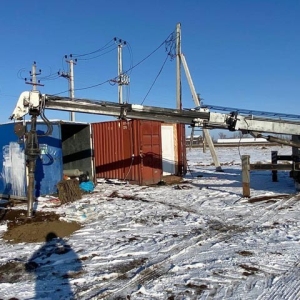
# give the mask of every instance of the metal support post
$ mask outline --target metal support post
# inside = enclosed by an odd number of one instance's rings
[[[37,121],[38,111],[34,110],[34,111],[30,112],[31,116],[31,128],[29,132],[28,133],[25,147],[25,151],[26,159],[28,163],[28,176],[27,199],[27,217],[30,217],[29,218],[33,216],[33,203],[35,199],[34,190],[35,192],[35,173],[36,161],[40,154],[40,150],[39,148],[36,129],[36,125]]]
[[[217,172],[223,172],[222,168],[221,167],[216,153],[212,139],[209,133],[208,129],[204,128],[203,127],[203,132],[205,132],[205,139],[207,143],[210,150],[213,161]]]
[[[190,138],[190,145],[189,149],[191,150],[193,146],[194,134],[194,127],[192,127]]]
[[[206,153],[206,149],[207,143],[206,134],[207,132],[203,130],[203,151],[202,149],[203,153]]]
[[[36,162],[34,161],[29,161],[28,166],[28,180],[27,199],[27,217],[29,218],[33,217],[33,203],[35,198],[34,194],[35,188],[34,190],[35,176],[35,170]]]
[[[209,133],[209,131],[207,128],[203,128],[204,143],[206,139],[206,141],[210,150],[214,164],[216,168],[216,171],[222,172],[223,171],[218,160],[218,159],[214,146],[213,142]],[[190,74],[186,60],[183,54],[181,52],[181,59],[186,75],[190,88],[195,105],[199,107],[200,106],[200,102],[193,83],[192,78]]]

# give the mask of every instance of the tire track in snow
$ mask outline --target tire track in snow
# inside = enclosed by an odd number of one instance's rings
[[[300,284],[299,280],[300,274],[300,263],[298,262],[291,268],[290,268],[280,276],[280,278],[270,287],[268,291],[262,294],[259,298],[259,300],[283,300],[281,299],[290,300],[299,299],[300,297]]]
[[[99,283],[101,284],[93,284],[88,290],[84,291],[78,293],[79,299],[110,299],[127,293],[131,293],[138,288],[139,285],[144,284],[159,277],[168,272],[172,265],[172,257],[185,249],[189,246],[194,247],[202,238],[202,236],[193,237],[189,234],[184,240],[170,250],[169,253],[165,252],[165,253],[159,255],[151,262],[146,263],[149,266],[145,266],[131,278],[128,280],[124,279],[122,280],[119,278],[123,277],[123,278],[132,271],[130,271],[125,274],[123,274],[111,282],[107,284]]]
[[[172,265],[172,261],[176,258],[176,261],[183,262],[196,256],[199,251],[199,243],[202,242],[201,249],[201,254],[205,256],[205,251],[207,254],[211,251],[211,247],[230,238],[234,232],[230,234],[222,232],[215,234],[215,230],[209,230],[200,236],[199,234],[193,238],[188,237],[178,245],[174,247],[167,256],[165,252],[162,258],[160,254],[161,261],[154,263],[149,262],[147,267],[128,280],[121,280],[118,278],[106,285],[101,284],[97,285],[94,284],[92,288],[79,294],[82,299],[92,299],[96,296],[98,300],[102,298],[110,299],[113,297],[129,294],[136,290],[140,284],[144,284],[161,276],[169,271]],[[281,208],[285,206],[296,203],[292,197],[288,199],[282,199],[273,204],[268,206],[263,214],[258,219],[256,214],[250,214],[249,217],[239,221],[239,223],[234,225],[242,227],[244,226],[250,229],[265,222],[270,220],[270,217],[275,218],[278,214]],[[263,280],[260,278],[256,279],[253,279],[249,288],[257,285],[257,282]],[[173,208],[180,209],[183,207],[172,205]],[[228,248],[221,252],[225,254],[228,253]],[[189,212],[197,214],[197,211],[191,211],[189,208]],[[168,205],[168,203],[157,202]],[[218,284],[222,284],[222,280]]]
[[[265,222],[269,221],[271,216],[272,219],[278,217],[278,214],[281,209],[289,207],[296,203],[295,197],[292,196],[288,199],[282,199],[274,204],[268,207],[268,210],[258,218],[256,214],[250,215],[250,218],[246,218],[240,221],[237,225],[242,227],[247,225],[248,229],[254,229],[256,225],[261,225]],[[263,287],[266,283],[269,287],[269,278],[258,278],[253,280],[252,281],[251,286],[255,287],[258,283],[258,281],[262,281]],[[201,248],[201,255],[207,256],[205,254],[209,257],[208,252],[211,252],[211,247],[207,247],[207,253],[205,253],[205,249]],[[271,277],[274,276],[274,270],[266,270],[267,268],[265,267],[263,272],[271,275]],[[228,248],[223,251],[218,250],[218,256],[223,254],[228,255]],[[287,265],[288,261],[284,261],[284,267],[282,269],[284,270],[292,264],[290,263],[294,263],[294,260]],[[218,235],[218,242],[221,242],[220,235]],[[217,283],[222,285],[222,282]],[[224,236],[221,237],[224,239]]]
[[[187,258],[191,259],[191,252],[195,257],[199,251],[199,243],[207,243],[207,250],[216,243],[217,237],[222,238],[222,242],[228,238],[227,234],[219,233],[216,235],[210,230],[199,235],[199,230],[195,230],[185,237],[183,241],[173,247],[167,252],[162,253],[154,260],[158,263],[152,262],[148,262],[149,267],[144,267],[142,271],[126,282],[120,283],[119,277],[114,280],[116,282],[105,285],[101,283],[98,285],[93,283],[91,287],[86,291],[79,293],[80,299],[93,299],[95,296],[98,299],[110,297],[115,297],[126,292],[131,293],[138,288],[139,285],[157,278],[168,272],[173,264],[173,260],[184,262]],[[118,286],[122,285],[122,288],[112,288],[116,285]],[[210,237],[213,233],[214,237]],[[192,251],[193,247],[196,250]],[[122,274],[123,278],[124,274]]]
[[[209,249],[218,242],[224,241],[229,238],[232,234],[224,233],[217,233],[213,230],[209,230],[200,235],[196,232],[191,235],[186,237],[184,241],[174,247],[167,253],[161,254],[155,260],[160,260],[157,263],[149,262],[148,267],[144,267],[143,270],[127,281],[120,282],[120,277],[105,285],[101,284],[94,284],[89,290],[79,293],[80,299],[113,299],[116,297],[130,294],[138,289],[140,284],[141,285],[156,279],[169,271],[173,265],[175,258],[177,262],[183,262],[187,259],[191,259],[191,253],[195,257],[202,251],[203,243],[205,243],[204,248]],[[201,242],[201,248],[198,247]]]
[[[250,227],[255,228],[255,226],[260,225],[271,220],[278,220],[278,215],[283,208],[289,208],[297,203],[298,198],[293,196],[288,199],[282,199],[274,204],[267,207],[267,211],[261,215],[257,219],[257,214],[253,214],[253,217],[249,218],[246,218],[239,223],[240,226],[247,225]],[[269,299],[275,299],[273,295],[283,295],[285,296],[277,299],[299,299],[299,289],[294,286],[300,286],[298,282],[298,277],[290,275],[291,278],[288,289],[289,291],[284,292],[283,289],[286,289],[287,284],[285,279],[281,287],[280,285],[277,290],[275,288],[275,292],[271,294]],[[293,260],[288,261],[283,261],[281,266],[281,270],[290,270],[290,266],[296,262]],[[263,271],[270,275],[270,277],[274,277],[274,270],[265,266]],[[270,282],[269,278],[261,278],[264,282],[262,289],[266,286],[270,286],[272,282]],[[259,278],[256,278],[251,284],[253,287],[257,285]],[[279,274],[276,271],[275,274]],[[290,249],[292,250],[293,245]],[[291,271],[292,273],[295,271]],[[284,298],[289,297],[291,298]]]

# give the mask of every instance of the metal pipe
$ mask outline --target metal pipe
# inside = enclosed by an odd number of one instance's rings
[[[35,176],[35,168],[36,162],[35,160],[31,160],[29,161],[28,170],[28,180],[27,199],[27,217],[29,218],[33,217],[33,210],[34,194],[35,188],[34,190]]]
[[[36,130],[37,118],[39,112],[35,110],[34,110],[30,112],[31,116],[31,127],[29,132],[28,133],[27,140],[25,146],[25,153],[28,164],[28,175],[27,198],[27,217],[30,218],[33,216],[33,204],[35,196],[34,197],[35,186],[34,188],[35,182],[35,173],[36,161],[40,154],[40,151],[38,143]]]

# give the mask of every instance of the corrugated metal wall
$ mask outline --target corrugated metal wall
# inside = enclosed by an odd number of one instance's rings
[[[96,175],[97,178],[107,178],[124,180],[143,185],[154,184],[162,180],[162,161],[161,122],[144,120],[131,120],[129,121],[120,120],[115,121],[96,123],[92,123],[92,129]],[[178,157],[178,167],[175,174],[180,176],[185,174],[186,170],[185,135],[184,125],[176,125],[176,144],[175,148],[177,152],[176,161]]]
[[[142,161],[141,152],[140,135],[139,121],[134,121],[130,123],[133,128],[131,130],[131,150],[132,152],[131,163],[126,180],[128,180],[132,182],[136,182],[138,184],[142,184],[142,170],[141,165]]]
[[[103,177],[106,178],[116,178],[120,179],[125,178],[125,170],[124,165],[126,165],[125,159],[127,158],[124,149],[126,148],[124,142],[124,136],[126,138],[128,134],[123,132],[130,130],[130,126],[129,122],[123,121],[114,121],[112,122],[108,122],[96,123],[92,124],[92,130],[94,149],[94,154],[96,173],[96,177],[99,178]]]
[[[96,123],[92,123],[92,127],[94,146],[94,153],[96,172],[96,178],[107,178],[125,180],[135,183],[142,184],[147,184],[156,183],[161,180],[162,173],[161,168],[160,122],[139,120],[123,121],[116,121]]]

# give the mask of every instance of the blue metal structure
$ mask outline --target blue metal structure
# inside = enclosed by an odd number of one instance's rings
[[[38,123],[37,127],[38,141],[40,146],[41,152],[40,157],[36,160],[35,179],[35,197],[42,195],[52,194],[57,191],[56,184],[62,179],[63,175],[63,159],[62,146],[61,125],[60,123],[52,124],[53,130],[51,136],[42,136],[47,130],[47,126],[43,123]]]
[[[47,130],[47,125],[43,122],[38,122],[37,127],[38,141],[41,152],[36,162],[35,177],[35,197],[54,194],[57,192],[57,183],[62,180],[64,169],[79,169],[87,172],[91,177],[93,173],[92,153],[90,139],[90,126],[86,124],[68,123],[60,121],[51,122],[53,128],[52,134],[48,136],[44,135]],[[15,123],[0,124],[0,195],[4,198],[27,199],[27,183],[28,183],[24,142],[23,138],[18,138],[14,131]],[[30,122],[26,122],[26,131],[30,130]]]
[[[24,141],[17,136],[14,131],[14,123],[0,125],[0,194],[4,197],[12,197],[18,199],[26,199],[27,191],[26,158],[24,151]],[[63,171],[62,154],[62,146],[60,124],[53,124],[53,131],[51,136],[42,136],[38,138],[41,149],[41,154],[37,160],[36,164],[35,181],[35,196],[37,197],[41,195],[52,194],[57,191],[56,185],[62,178]],[[37,130],[38,135],[43,135],[47,129],[45,123],[38,123]],[[28,127],[28,122],[25,127]]]
[[[17,135],[14,132],[14,124],[4,124],[0,126],[0,137],[1,135],[0,144],[0,194],[9,196],[11,195],[17,198],[21,198],[26,196],[26,173],[24,147],[24,143],[19,143]]]

